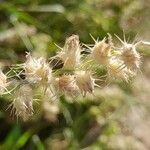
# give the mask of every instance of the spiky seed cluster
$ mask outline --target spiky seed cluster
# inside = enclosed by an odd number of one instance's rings
[[[124,45],[121,50],[120,60],[121,58],[122,62],[123,60],[124,66],[133,71],[135,70],[135,71],[139,69],[140,67],[141,60],[140,59],[140,55],[136,50],[136,49],[135,45],[126,43],[124,43]]]
[[[72,35],[72,36],[66,39],[65,44],[63,48],[61,48],[61,50],[58,54],[57,56],[63,61],[63,67],[68,70],[70,70],[74,69],[79,65],[80,61],[80,50],[79,37],[76,35]]]
[[[29,52],[26,56],[26,62],[24,64],[24,68],[25,72],[26,80],[31,83],[39,83],[39,82],[43,83],[47,83],[48,81],[48,84],[51,80],[51,78],[52,74],[51,76],[52,71],[50,67],[49,66],[49,65],[44,58],[37,58],[39,59],[32,57],[30,53]]]
[[[111,39],[111,38],[110,36],[107,44],[106,42],[106,38],[105,37],[102,41],[96,42],[98,41],[95,41],[95,45],[94,45],[92,49],[91,47],[91,57],[95,60],[96,60],[98,64],[104,65],[108,64],[108,62],[111,56],[112,47],[113,45]]]
[[[74,75],[64,75],[55,79],[55,83],[54,83],[56,88],[57,88],[60,95],[65,94],[72,96],[78,95],[79,91],[77,85],[75,83],[75,79]]]
[[[4,94],[4,93],[7,89],[7,84],[8,86],[7,80],[7,76],[3,73],[1,69],[0,70],[0,95]]]
[[[109,65],[107,66],[108,74],[110,78],[113,78],[118,79],[116,78],[122,79],[128,82],[130,76],[131,77],[132,77],[136,74],[129,69],[122,67],[122,63],[123,63],[121,60],[112,58],[112,59],[109,60]]]
[[[75,79],[76,83],[80,90],[83,96],[86,96],[87,92],[89,93],[93,93],[94,92],[95,80],[92,76],[90,72],[88,71],[76,71],[75,74]]]
[[[50,67],[48,62],[42,57],[38,58],[33,57],[30,53],[27,54],[25,63],[23,65],[22,69],[25,73],[25,79],[20,80],[20,87],[15,94],[15,98],[12,104],[16,115],[24,119],[25,120],[29,118],[33,113],[33,105],[32,107],[33,99],[33,93],[32,88],[36,87],[40,89],[45,85],[43,93],[44,99],[48,92],[51,91],[49,96],[55,98],[50,94],[63,95],[68,95],[72,97],[78,96],[80,92],[84,97],[88,93],[94,94],[95,86],[99,86],[95,82],[95,77],[93,77],[93,74],[96,74],[98,68],[93,67],[91,70],[86,68],[84,63],[93,61],[98,64],[98,67],[102,65],[107,69],[107,72],[110,78],[121,79],[126,80],[124,81],[129,81],[130,77],[135,76],[137,72],[140,67],[141,60],[140,59],[140,55],[136,49],[140,43],[150,45],[150,42],[139,42],[135,44],[130,44],[125,41],[123,41],[118,37],[122,44],[121,48],[116,48],[113,44],[110,34],[107,40],[105,37],[102,41],[97,41],[92,37],[95,42],[94,47],[88,47],[90,51],[89,57],[85,57],[85,59],[81,59],[81,49],[78,35],[73,35],[66,39],[66,40],[63,48],[58,47],[62,50],[54,58],[60,58],[63,62],[63,68],[58,71],[56,70],[52,71]],[[7,78],[5,74],[0,69],[0,91],[1,95],[5,91],[7,86],[8,86],[7,82]],[[98,77],[98,74],[96,78],[102,78]],[[33,86],[31,85],[39,85],[37,86]],[[58,74],[59,71],[63,71],[61,72]],[[89,64],[92,65],[93,63]]]
[[[26,85],[22,85],[16,93],[15,98],[13,102],[13,110],[11,111],[14,111],[16,116],[18,116],[22,118],[24,120],[30,119],[29,118],[33,113],[33,105],[32,107],[33,99],[33,95],[32,88],[28,85],[24,84]]]
[[[137,52],[136,48],[138,44],[137,43],[133,44],[130,44],[126,42],[125,37],[123,42],[116,34],[116,36],[122,44],[122,46],[119,50],[118,48],[118,54],[120,55],[117,55],[118,57],[115,56],[113,57],[109,60],[109,64],[107,66],[108,70],[108,74],[113,77],[118,78],[125,79],[123,80],[129,81],[129,78],[135,76],[137,72],[140,68],[141,61],[141,57],[139,53]]]

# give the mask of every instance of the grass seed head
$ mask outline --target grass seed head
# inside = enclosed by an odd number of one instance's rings
[[[135,45],[129,44],[125,44],[122,48],[122,49],[121,53],[120,58],[124,63],[127,68],[133,70],[138,70],[140,67],[141,62],[140,57],[141,59],[140,55],[136,50],[136,49]]]
[[[90,72],[86,71],[76,71],[75,76],[76,77],[75,80],[77,85],[81,91],[82,95],[85,96],[86,96],[87,91],[89,93],[93,93],[94,91],[95,81],[92,76]]]
[[[111,58],[113,59],[110,59],[108,67],[107,65],[108,74],[110,77],[111,79],[112,77],[116,79],[119,78],[124,80],[128,82],[129,78],[135,76],[135,73],[126,67],[124,66],[122,61],[116,58]]]
[[[58,53],[58,57],[62,59],[60,60],[62,60],[64,64],[63,66],[65,69],[69,69],[70,70],[74,69],[79,65],[80,61],[80,48],[79,37],[77,35],[74,35],[70,36],[70,37],[66,39],[65,44],[61,52]]]
[[[139,42],[130,44],[128,43],[127,42],[125,38],[125,34],[124,37],[124,41],[116,35],[116,36],[122,44],[120,58],[123,62],[126,67],[131,70],[136,72],[140,67],[141,61],[140,57],[141,59],[141,57],[139,53],[137,52],[136,47],[137,47]]]
[[[32,88],[30,86],[26,85],[22,85],[19,89],[20,90],[16,91],[16,95],[14,96],[16,96],[12,104],[13,104],[13,110],[15,111],[15,115],[20,117],[24,120],[30,119],[29,118],[33,113],[33,108],[32,104],[33,102],[33,97]]]
[[[96,41],[94,47],[92,48],[91,49],[92,52],[91,53],[92,58],[97,61],[97,63],[104,65],[108,65],[107,64],[111,56],[112,44],[111,40],[110,40],[111,38],[109,37],[108,43],[106,43],[106,39],[105,38],[101,41],[97,42]]]
[[[66,94],[70,96],[74,96],[78,95],[79,91],[79,90],[75,82],[75,79],[74,75],[64,75],[55,79],[55,84],[54,82],[56,89],[58,89],[59,94]]]
[[[74,52],[79,51],[80,48],[79,37],[78,35],[73,35],[67,38],[66,39],[65,44],[63,48],[64,51],[67,52]]]
[[[0,95],[1,95],[5,92],[7,85],[7,76],[3,73],[1,69],[0,70]]]
[[[51,74],[52,72],[52,70],[49,66],[49,65],[44,58],[41,58],[43,57],[36,59],[38,58],[33,58],[29,52],[26,57],[27,59],[25,63],[24,62],[24,67],[26,78],[29,82],[34,83],[47,83],[51,81],[52,74]]]

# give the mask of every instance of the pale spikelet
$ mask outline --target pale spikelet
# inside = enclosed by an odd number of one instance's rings
[[[56,93],[57,92],[61,95],[66,94],[70,96],[74,96],[78,95],[79,91],[77,90],[79,90],[75,82],[75,78],[74,75],[64,75],[55,79],[54,85],[56,89]]]
[[[126,44],[122,49],[121,53],[120,58],[123,62],[126,67],[132,70],[136,70],[135,71],[139,69],[140,67],[141,62],[140,57],[141,59],[140,55],[136,50],[136,49],[135,45],[130,44]]]
[[[63,48],[61,48],[62,50],[63,51],[59,52],[57,56],[62,60],[64,64],[63,67],[64,68],[70,70],[71,68],[71,70],[76,68],[79,65],[80,61],[80,50],[79,37],[77,35],[74,35],[70,36],[70,37],[66,39],[65,44]]]
[[[2,95],[6,90],[7,92],[7,84],[8,86],[7,80],[7,76],[3,73],[1,69],[0,70],[0,95]]]
[[[113,58],[109,60],[109,65],[107,67],[109,77],[112,78],[119,79],[119,78],[124,80],[128,82],[130,77],[131,77],[135,76],[135,72],[134,72],[127,68],[123,66],[122,65],[123,62],[120,60],[116,58]]]
[[[93,48],[91,48],[91,57],[95,60],[96,60],[97,63],[103,65],[107,65],[108,62],[111,56],[111,52],[113,44],[112,43],[111,38],[109,35],[108,43],[106,43],[106,39],[105,37],[102,41],[98,41],[100,42],[95,41],[95,44]]]
[[[33,113],[33,107],[32,105],[33,101],[33,97],[32,88],[29,86],[25,84],[26,85],[22,85],[18,90],[17,92],[16,90],[15,98],[12,104],[13,104],[13,110],[11,111],[14,111],[16,116],[19,117],[20,117],[24,120],[30,119],[29,118]]]
[[[90,72],[88,71],[76,71],[75,76],[76,78],[75,79],[76,83],[80,90],[83,96],[86,96],[87,93],[93,93],[94,92],[95,80],[92,76]]]
[[[79,37],[78,35],[73,35],[69,37],[68,37],[65,42],[65,44],[63,48],[64,51],[67,52],[73,52],[80,51]]]
[[[137,44],[130,44],[126,42],[125,38],[124,36],[124,41],[122,41],[117,35],[117,37],[121,42],[123,45],[121,49],[120,58],[123,62],[123,65],[129,69],[135,71],[139,70],[141,62],[141,58],[140,60],[141,57],[139,53],[137,52],[136,47]]]
[[[40,83],[38,82],[45,84],[45,83],[49,83],[51,81],[52,73],[51,75],[52,71],[52,70],[49,66],[49,65],[44,58],[41,58],[43,57],[36,59],[38,58],[33,58],[29,52],[26,56],[26,59],[27,57],[25,64],[24,62],[24,67],[26,78],[27,81],[33,83]]]

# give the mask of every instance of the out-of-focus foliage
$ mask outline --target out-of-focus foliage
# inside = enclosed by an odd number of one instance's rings
[[[142,74],[140,74],[130,83],[125,83],[120,81],[113,83],[100,90],[96,90],[94,96],[88,95],[86,98],[80,97],[80,99],[72,99],[62,96],[59,101],[53,103],[49,102],[35,104],[35,111],[37,115],[28,122],[23,122],[16,118],[10,117],[10,111],[6,110],[12,100],[11,97],[7,97],[0,98],[0,150],[16,150],[20,149],[29,150],[77,150],[81,149],[92,150],[142,150],[150,150],[150,144],[149,140],[150,136],[150,120],[149,116],[150,112],[150,62],[149,58],[150,54],[149,47],[142,47],[138,49],[143,55],[143,59]],[[115,33],[122,37],[122,30],[124,30],[132,42],[137,34],[139,39],[150,40],[150,1],[146,0],[59,0],[0,0],[0,67],[6,68],[12,64],[23,62],[26,51],[32,51],[35,56],[42,56],[47,57],[52,56],[56,53],[57,49],[54,43],[62,46],[66,37],[72,34],[78,34],[82,42],[92,44],[90,34],[101,39],[108,33],[114,34]]]

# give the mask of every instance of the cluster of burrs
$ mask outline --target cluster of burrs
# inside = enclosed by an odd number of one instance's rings
[[[140,69],[141,57],[136,48],[141,44],[145,44],[149,45],[149,42],[138,41],[140,42],[130,44],[116,36],[120,40],[121,44],[120,48],[115,47],[110,34],[101,41],[96,40],[91,36],[95,43],[93,45],[81,44],[77,35],[73,35],[67,38],[63,47],[56,46],[61,50],[55,55],[48,60],[42,57],[39,58],[33,57],[31,53],[27,53],[26,57],[26,61],[22,64],[17,64],[17,67],[19,67],[19,72],[16,72],[16,76],[21,80],[17,80],[17,86],[13,90],[9,90],[9,85],[13,82],[9,75],[11,71],[15,72],[15,69],[10,69],[12,70],[5,74],[0,70],[0,95],[13,94],[14,98],[11,104],[13,108],[12,111],[18,116],[25,120],[29,118],[33,113],[33,104],[35,97],[35,91],[40,93],[43,100],[43,102],[45,98],[54,99],[59,99],[60,96],[65,95],[74,98],[80,95],[86,96],[87,93],[93,94],[96,86],[101,87],[96,80],[101,80],[101,75],[96,75],[96,71],[102,67],[105,68],[107,78],[114,79],[119,79],[124,80],[128,82],[131,78],[135,76]],[[21,78],[20,75],[24,75],[24,78]]]

